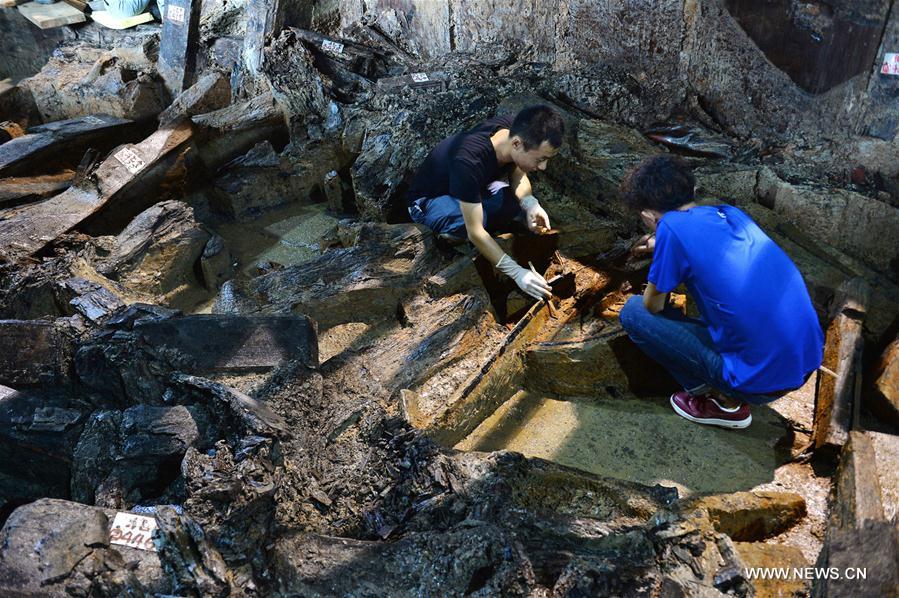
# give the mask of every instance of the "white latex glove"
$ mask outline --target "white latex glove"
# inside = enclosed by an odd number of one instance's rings
[[[539,299],[550,298],[552,295],[552,290],[550,286],[543,277],[536,273],[520,266],[506,254],[504,253],[495,267],[514,280],[520,289],[529,296]]]
[[[521,199],[520,206],[525,210],[526,216],[526,222],[529,229],[533,232],[540,232],[540,228],[547,229],[551,228],[547,212],[541,207],[537,199],[533,195],[529,195]]]

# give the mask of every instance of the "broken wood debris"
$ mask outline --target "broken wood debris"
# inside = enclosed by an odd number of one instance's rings
[[[49,165],[65,156],[76,164],[88,147],[97,145],[111,147],[127,139],[129,131],[134,129],[132,121],[102,114],[95,114],[32,127],[27,134],[16,138],[0,146],[0,176],[7,177],[16,175],[45,173]]]
[[[96,183],[85,188],[72,188],[53,198],[18,208],[8,212],[0,223],[0,244],[9,255],[33,255],[60,236],[86,220],[109,204],[121,204],[129,197],[140,196],[143,203],[153,198],[152,193],[191,138],[190,126],[183,126],[161,129],[139,144],[123,146],[101,164],[95,173]],[[122,211],[122,216],[141,206],[136,201]]]

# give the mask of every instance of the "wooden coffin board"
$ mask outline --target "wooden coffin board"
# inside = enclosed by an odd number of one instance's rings
[[[157,177],[161,178],[168,165],[164,159],[183,147],[191,138],[191,130],[188,125],[159,130],[137,145],[127,144],[116,149],[96,170],[97,188],[73,187],[51,199],[21,207],[0,211],[0,249],[13,256],[23,256],[33,254],[98,211],[118,194],[133,184],[139,184],[144,180],[151,183]]]
[[[25,202],[48,197],[69,187],[75,179],[76,172],[69,170],[61,173],[31,177],[24,177],[0,179],[0,205],[16,202]]]
[[[317,336],[314,325],[307,316],[253,316],[217,315],[190,315],[161,320],[147,320],[135,324],[134,331],[148,346],[173,348],[193,357],[192,373],[268,371],[288,361],[299,359],[305,364],[315,367],[319,366]]]
[[[0,176],[4,177],[24,174],[30,171],[39,172],[46,169],[48,159],[58,157],[61,153],[82,151],[91,144],[104,138],[109,139],[129,128],[134,123],[129,120],[102,114],[97,114],[58,121],[30,128],[28,134],[18,137],[0,145]],[[76,164],[82,155],[78,155],[74,160]]]
[[[39,4],[35,2],[28,2],[17,7],[23,16],[41,29],[47,29],[84,22],[86,21],[86,17],[83,12],[63,2],[59,2],[48,5]]]

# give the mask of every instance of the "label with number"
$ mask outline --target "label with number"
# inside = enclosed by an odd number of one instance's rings
[[[881,74],[892,75],[899,75],[899,53],[885,53],[884,59],[881,70]]]
[[[132,150],[126,147],[118,151],[114,156],[118,161],[122,163],[131,174],[135,174],[141,170],[146,166],[145,162]]]
[[[158,535],[158,527],[155,518],[124,512],[117,512],[113,521],[110,531],[110,543],[148,551],[157,551],[152,539]]]
[[[411,76],[412,80],[419,83],[424,82],[428,82],[430,77],[425,73],[412,73]]]
[[[185,11],[184,7],[168,4],[166,11],[166,19],[179,24],[183,24],[185,19]]]
[[[333,52],[337,54],[342,54],[344,48],[344,44],[330,40],[324,40],[322,43],[322,50]]]

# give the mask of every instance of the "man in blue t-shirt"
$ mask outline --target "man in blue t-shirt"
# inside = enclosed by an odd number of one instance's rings
[[[545,169],[548,161],[559,152],[564,132],[564,122],[559,114],[548,106],[538,105],[525,108],[516,115],[499,116],[481,123],[471,130],[444,139],[430,153],[420,168],[407,195],[409,213],[414,222],[427,226],[442,238],[454,243],[469,240],[488,261],[515,281],[522,291],[538,299],[551,296],[551,288],[542,276],[519,265],[503,252],[490,233],[507,231],[514,220],[522,218],[532,232],[540,232],[550,227],[548,215],[533,195],[528,174]]]
[[[636,251],[654,254],[644,295],[630,298],[619,315],[623,327],[642,350],[666,368],[685,389],[669,398],[676,413],[691,421],[731,428],[746,428],[751,422],[749,404],[765,404],[801,386],[822,361],[824,336],[801,274],[786,254],[743,211],[731,206],[697,206],[694,202],[695,179],[689,168],[678,158],[663,155],[646,159],[629,173],[623,185],[624,200],[639,211],[642,219],[654,234],[645,236]],[[687,318],[668,305],[668,293],[683,283],[696,304],[702,320]]]

